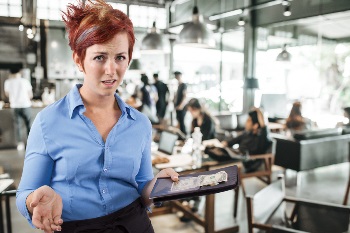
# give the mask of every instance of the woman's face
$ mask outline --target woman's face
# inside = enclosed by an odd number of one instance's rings
[[[200,115],[200,110],[195,108],[190,107],[189,106],[187,110],[191,113],[193,119],[197,119]]]
[[[251,117],[249,116],[246,121],[245,126],[245,130],[248,131],[252,131],[253,127],[253,122]]]
[[[99,96],[105,96],[114,95],[115,91],[122,81],[129,63],[128,50],[129,46],[127,34],[125,33],[118,33],[109,41],[105,43],[93,45],[87,48],[85,60],[83,61],[84,65],[84,84],[82,88],[85,92]]]

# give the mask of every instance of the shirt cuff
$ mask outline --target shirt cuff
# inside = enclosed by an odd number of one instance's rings
[[[26,191],[23,191],[19,193],[17,193],[16,201],[17,207],[21,214],[26,218],[28,222],[31,226],[33,228],[37,228],[33,225],[32,221],[32,217],[27,208],[26,204],[26,200],[30,193],[34,192],[30,190]]]

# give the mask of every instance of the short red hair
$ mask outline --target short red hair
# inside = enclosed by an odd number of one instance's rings
[[[69,44],[73,52],[77,54],[81,61],[84,61],[87,48],[95,44],[105,43],[114,37],[117,33],[126,32],[128,37],[129,46],[128,50],[129,62],[131,61],[135,39],[133,25],[128,16],[121,11],[113,8],[113,7],[102,0],[97,0],[94,2],[87,0],[85,3],[81,0],[79,0],[78,5],[69,4],[67,8],[67,12],[63,12],[62,18],[66,25],[66,28],[68,32]]]

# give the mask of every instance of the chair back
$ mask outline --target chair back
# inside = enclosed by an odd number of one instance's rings
[[[348,208],[333,206],[322,205],[313,203],[299,202],[296,207],[297,214],[295,222],[292,224],[294,229],[297,229],[302,231],[311,232],[336,233],[348,232],[349,226],[350,209]]]
[[[280,205],[282,203],[285,196],[284,181],[285,180],[281,177],[276,181],[270,184],[266,187],[264,188],[254,195],[253,200],[253,214],[254,222],[265,223],[268,221],[268,220]]]

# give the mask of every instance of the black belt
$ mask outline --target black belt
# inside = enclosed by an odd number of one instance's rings
[[[71,221],[63,223],[61,232],[54,232],[57,233],[154,233],[153,227],[145,209],[141,202],[140,198],[139,198],[127,206],[111,214],[104,216],[96,218],[84,220]]]

